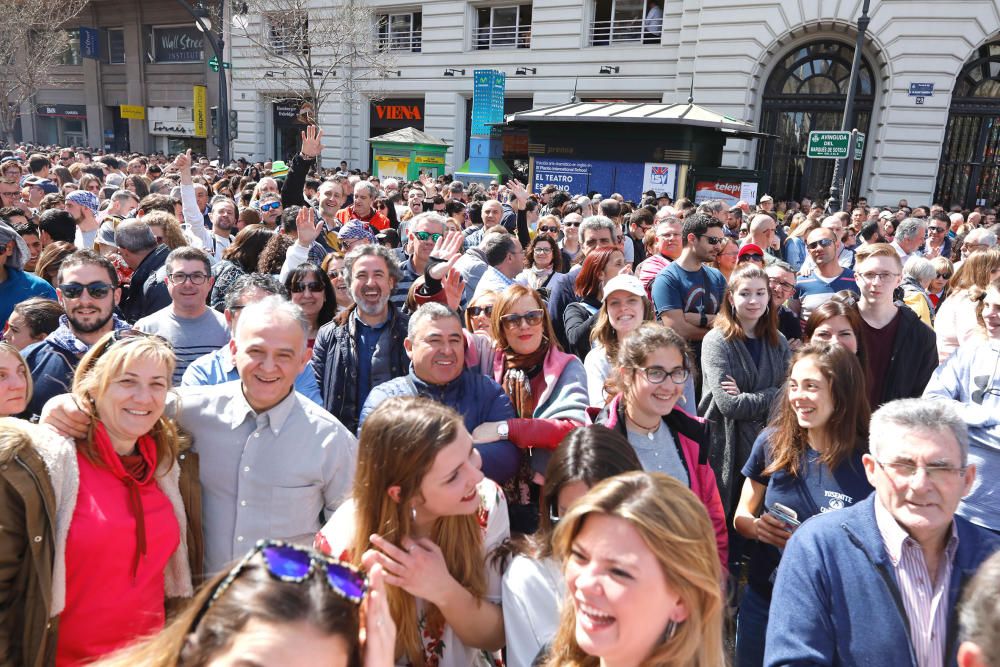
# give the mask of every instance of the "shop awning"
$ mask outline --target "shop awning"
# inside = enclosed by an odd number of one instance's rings
[[[713,128],[733,137],[749,139],[770,136],[765,133],[758,132],[751,123],[726,116],[695,104],[671,104],[606,102],[578,102],[540,108],[507,115],[504,122],[509,125],[527,125],[546,122],[576,123],[643,124],[684,125]]]

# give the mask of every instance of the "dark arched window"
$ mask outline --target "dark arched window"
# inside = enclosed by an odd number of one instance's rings
[[[854,47],[835,40],[819,40],[802,45],[785,55],[767,80],[762,101],[763,115],[760,130],[776,136],[758,141],[757,168],[766,172],[764,190],[776,197],[797,200],[806,197],[814,199],[827,197],[833,173],[834,160],[806,159],[809,131],[840,129],[849,84]],[[876,83],[870,64],[862,57],[852,126],[867,134],[873,106]],[[861,163],[855,163],[854,195],[859,189]]]
[[[1000,41],[979,48],[976,55],[965,65],[957,78],[952,98],[947,129],[943,146],[934,200],[945,206],[960,205],[968,207],[979,205],[996,206],[1000,198],[1000,102]]]

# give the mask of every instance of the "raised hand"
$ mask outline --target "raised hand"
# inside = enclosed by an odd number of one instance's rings
[[[310,248],[312,244],[320,234],[323,226],[323,220],[316,221],[316,216],[312,208],[308,206],[302,206],[296,216],[297,241],[299,245]]]
[[[322,153],[323,147],[322,142],[323,130],[315,125],[309,125],[305,131],[301,132],[301,147],[300,151],[303,157],[307,159],[314,159]]]
[[[443,280],[462,254],[464,235],[460,232],[450,231],[436,241],[430,257],[444,262],[436,264],[430,271],[431,277],[437,280]]]
[[[172,164],[182,173],[190,170],[193,163],[192,152],[190,148],[186,151],[178,154]]]
[[[461,272],[454,268],[451,268],[443,282],[443,287],[446,297],[448,307],[456,312],[461,304],[461,300],[464,293],[465,285]]]

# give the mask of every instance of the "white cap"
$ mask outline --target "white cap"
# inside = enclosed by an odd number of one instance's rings
[[[646,292],[640,279],[632,274],[619,274],[608,281],[603,288],[603,292],[605,300],[611,294],[616,291],[625,291],[631,294],[642,297],[646,297]]]

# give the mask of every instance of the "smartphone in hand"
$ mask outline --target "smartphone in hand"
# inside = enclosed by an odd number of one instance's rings
[[[772,504],[768,511],[772,516],[780,521],[785,527],[788,532],[793,532],[801,523],[798,519],[795,511],[778,502]]]

